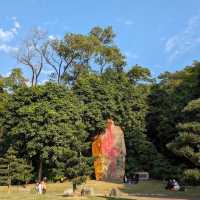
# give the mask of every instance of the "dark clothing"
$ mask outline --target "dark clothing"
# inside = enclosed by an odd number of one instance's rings
[[[173,182],[174,181],[170,180],[166,183],[168,184],[166,185],[165,189],[171,190],[174,186]]]

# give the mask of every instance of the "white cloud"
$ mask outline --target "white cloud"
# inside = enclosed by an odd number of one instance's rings
[[[130,26],[131,26],[135,24],[134,21],[133,21],[130,19],[123,19],[120,18],[116,19],[116,21],[118,25],[122,25],[125,26],[123,25]]]
[[[53,35],[50,35],[48,36],[49,40],[53,40],[57,39],[57,37]]]
[[[15,20],[14,23],[15,28],[19,29],[21,26],[19,22],[20,21]]]
[[[200,15],[196,15],[196,16],[191,17],[188,21],[185,28],[180,32],[176,34],[175,34],[168,39],[165,44],[165,50],[169,55],[169,60],[170,62],[177,58],[178,56],[182,56],[192,50],[199,46],[200,46]]]
[[[13,27],[9,28],[11,29],[5,30],[4,29],[0,27],[0,51],[2,51],[6,53],[12,53],[17,51],[18,49],[15,47],[9,44],[16,36],[18,32],[18,31],[20,28],[20,24],[16,17],[12,17],[13,23]]]
[[[40,81],[40,84],[44,84],[50,81],[47,79],[43,79],[45,80]]]
[[[1,28],[0,29],[0,42],[8,42],[14,38],[15,33],[12,29],[8,31],[6,31]]]
[[[125,55],[128,59],[138,59],[139,57],[139,55],[135,53],[129,52],[131,51],[127,51],[126,50]]]
[[[133,25],[135,23],[131,20],[127,20],[123,23],[126,25]]]
[[[17,49],[19,48],[15,47],[5,44],[1,44],[0,47],[0,51],[2,51],[6,53],[15,53],[19,50]]]
[[[2,74],[3,77],[7,77],[10,76],[11,72],[10,70],[9,72],[8,72],[4,74]]]
[[[49,75],[55,71],[48,69],[44,69],[40,72],[45,75]]]

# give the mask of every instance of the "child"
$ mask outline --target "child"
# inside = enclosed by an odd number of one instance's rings
[[[46,185],[46,184],[44,180],[41,182],[42,188],[42,193],[45,194],[46,192],[46,188],[47,190]]]
[[[41,194],[43,193],[43,187],[41,182],[39,182],[38,187],[38,193]]]
[[[37,180],[35,188],[37,193],[39,193],[39,182]]]

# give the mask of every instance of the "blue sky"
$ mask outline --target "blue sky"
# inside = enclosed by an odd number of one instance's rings
[[[84,33],[88,33],[93,26],[106,26],[111,25],[117,35],[115,41],[127,58],[127,68],[137,64],[150,68],[154,76],[166,71],[174,71],[182,69],[185,66],[191,64],[193,60],[200,60],[200,0],[16,0],[1,1],[0,10],[0,74],[6,75],[14,67],[22,67],[27,76],[29,73],[26,68],[17,63],[15,59],[10,55],[12,51],[16,50],[20,42],[28,33],[32,27],[39,27],[48,30],[49,35],[61,37],[67,32]]]

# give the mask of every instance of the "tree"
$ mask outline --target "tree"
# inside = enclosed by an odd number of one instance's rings
[[[16,55],[16,57],[18,61],[19,62],[30,68],[32,73],[31,78],[31,86],[35,86],[38,84],[38,80],[42,70],[44,67],[45,61],[43,56],[44,46],[44,42],[46,38],[46,32],[39,29],[33,29],[28,39],[24,40],[23,44],[22,45]]]
[[[42,51],[43,56],[47,64],[52,68],[53,68],[53,72],[51,72],[50,77],[54,80],[59,84],[64,80],[61,79],[63,79],[65,72],[66,68],[67,69],[66,65],[68,64],[64,61],[66,61],[62,55],[63,54],[59,54],[58,50],[60,43],[60,42],[58,39],[54,38],[53,39],[49,39],[45,42],[44,47]]]
[[[75,148],[79,148],[80,150],[78,153],[76,149],[73,151],[77,153],[75,153],[67,160],[66,161],[66,166],[65,173],[67,178],[72,181],[73,189],[73,193],[77,189],[77,185],[79,185],[85,182],[86,182],[87,178],[92,174],[91,166],[92,162],[91,163],[92,159],[82,155],[80,147],[81,147],[85,144],[81,144],[83,143],[79,141],[76,141],[76,143],[74,146]],[[69,167],[70,166],[72,167]]]
[[[90,32],[90,35],[92,35],[98,38],[99,41],[101,41],[101,43],[105,45],[109,45],[113,44],[114,40],[113,42],[115,36],[116,36],[114,32],[113,31],[111,26],[105,27],[107,28],[103,28],[96,26],[98,27],[93,27]]]
[[[70,34],[66,34],[63,40],[53,39],[55,40],[49,40],[45,45],[44,52],[43,50],[43,55],[47,63],[54,71],[51,76],[56,80],[57,83],[66,83],[70,84],[73,83],[81,72],[89,69],[89,62],[91,58],[94,54],[95,50],[99,44],[99,42],[96,38],[85,35],[69,33]]]
[[[13,68],[11,72],[8,77],[4,77],[3,80],[4,84],[2,85],[4,85],[4,89],[8,89],[6,90],[12,91],[18,88],[19,87],[21,87],[26,86],[27,82],[27,80],[24,76],[22,71],[21,68]]]
[[[117,70],[115,71],[122,72],[124,67],[126,63],[125,60],[125,58],[120,51],[120,50],[114,43],[115,34],[113,31],[111,26],[109,26],[105,28],[97,27],[92,28],[90,32],[90,35],[95,37],[96,38],[100,41],[100,45],[99,46],[96,50],[96,52],[94,60],[95,62],[98,66],[100,74],[102,74],[107,68],[111,68]]]
[[[9,95],[5,88],[5,81],[4,77],[0,76],[0,153],[1,153],[3,149],[3,142],[4,144],[3,136],[3,130],[2,121],[4,120],[4,116],[6,108],[6,104],[7,105],[9,99]]]
[[[200,99],[196,99],[189,102],[185,108],[183,110],[185,114],[185,122],[181,123],[178,124],[179,135],[175,138],[175,140],[168,144],[168,148],[173,151],[173,152],[179,156],[183,157],[191,162],[194,166],[195,167],[200,168],[200,134],[199,136],[200,130],[200,119],[199,121],[200,113]]]
[[[72,84],[76,81],[77,77],[83,72],[87,72],[92,68],[102,73],[107,68],[114,68],[121,72],[125,64],[124,57],[116,46],[113,42],[114,34],[111,27],[103,29],[99,27],[94,27],[88,35],[70,33],[65,35],[64,39],[60,40],[56,39],[50,40],[45,44],[45,48],[43,55],[48,65],[52,67],[54,71],[51,76],[56,79],[57,83],[66,82],[64,83]]]
[[[101,74],[107,68],[112,68],[118,71],[122,71],[125,64],[125,58],[120,51],[120,49],[114,44],[114,40],[115,35],[111,27],[102,28],[98,27],[94,27],[90,32],[91,33],[85,35],[81,34],[69,33],[65,35],[64,39],[60,40],[56,38],[48,38],[46,32],[39,29],[33,29],[29,38],[25,40],[23,44],[19,49],[20,49],[17,53],[17,60],[31,69],[32,73],[31,81],[31,85],[33,86],[37,85],[39,77],[41,73],[45,66],[50,67],[53,71],[50,75],[52,79],[56,81],[58,84],[62,83],[66,83],[70,85],[73,85],[80,73],[90,70],[93,66],[93,70],[98,70]]]
[[[167,72],[160,75],[158,83],[153,84],[151,88],[151,92],[148,98],[148,103],[150,107],[150,111],[147,117],[148,130],[148,134],[152,141],[156,146],[157,149],[171,160],[175,159],[174,160],[180,164],[182,161],[175,156],[165,145],[169,143],[174,140],[174,138],[178,136],[178,131],[177,124],[183,121],[183,116],[182,111],[188,102],[199,97],[200,87],[199,77],[200,75],[200,62],[195,62],[190,66],[188,66],[183,70],[172,73]]]
[[[38,175],[40,181],[43,175],[48,176],[54,175],[58,172],[63,178],[66,174],[64,169],[71,168],[78,164],[73,162],[66,165],[65,161],[70,160],[72,155],[78,155],[77,153],[84,155],[87,150],[89,144],[86,141],[87,137],[87,133],[85,132],[84,125],[81,118],[83,110],[83,106],[73,94],[73,93],[64,87],[54,84],[48,83],[48,84],[30,88],[26,87],[20,88],[12,95],[11,101],[7,108],[7,111],[3,125],[5,128],[5,138],[10,141],[10,142],[22,158],[32,161],[33,166]]]
[[[3,150],[6,145],[6,141],[4,141],[4,139],[3,132],[4,128],[2,124],[2,121],[4,121],[5,111],[6,113],[6,107],[8,104],[13,92],[16,90],[17,90],[17,88],[26,86],[26,83],[27,81],[22,72],[20,68],[13,68],[11,72],[7,77],[0,77],[0,128],[0,152]]]
[[[32,169],[30,165],[28,165],[26,161],[20,158],[17,158],[16,156],[16,152],[13,148],[9,148],[7,152],[5,153],[3,157],[0,158],[0,184],[7,185],[9,189],[13,181],[21,181],[25,183],[31,179],[32,177],[31,173]]]
[[[136,64],[136,65],[132,67],[132,69],[128,71],[128,76],[130,80],[133,84],[135,84],[139,82],[150,82],[152,81],[151,74],[150,70],[147,68],[142,67]]]
[[[145,119],[148,109],[147,101],[148,87],[141,85],[134,85],[129,79],[127,74],[123,72],[118,72],[114,69],[107,69],[102,75],[90,74],[84,74],[79,77],[73,88],[74,91],[80,100],[84,103],[86,108],[83,117],[86,127],[90,137],[91,138],[98,134],[102,133],[105,127],[105,123],[107,119],[112,118],[123,130],[125,134],[125,139],[127,152],[126,173],[132,176],[135,170],[147,170],[151,172],[154,160],[157,158],[157,152],[155,148],[149,140],[146,134],[146,128]]]

